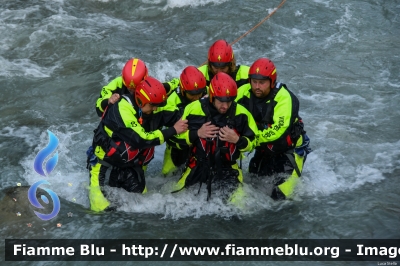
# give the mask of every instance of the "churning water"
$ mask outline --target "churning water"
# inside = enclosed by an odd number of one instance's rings
[[[96,239],[119,238],[265,238],[321,239],[400,238],[400,122],[400,57],[400,1],[356,0],[352,1],[338,0],[288,1],[268,20],[233,46],[238,64],[250,65],[260,57],[268,57],[274,61],[278,72],[278,81],[285,83],[300,99],[302,116],[314,151],[309,156],[295,197],[292,201],[275,202],[265,195],[267,187],[265,180],[251,178],[244,169],[247,197],[243,210],[226,206],[215,196],[207,203],[205,191],[195,196],[197,189],[171,194],[171,186],[179,177],[160,177],[164,146],[157,147],[155,159],[150,163],[147,173],[148,193],[144,195],[131,194],[115,188],[112,193],[121,206],[117,212],[96,214],[89,211],[88,192],[89,177],[86,168],[86,150],[91,144],[94,129],[99,121],[95,111],[95,102],[103,86],[120,74],[123,65],[131,56],[145,60],[151,75],[164,82],[178,76],[186,65],[198,66],[205,62],[209,46],[217,39],[233,41],[253,27],[276,8],[281,1],[229,0],[137,0],[53,0],[31,1],[14,0],[0,2],[0,167],[1,225],[0,234],[3,238],[91,238]],[[61,211],[54,220],[43,222],[30,213],[15,216],[14,202],[6,197],[7,190],[18,185],[28,186],[43,178],[34,171],[33,164],[36,155],[48,142],[47,130],[52,131],[60,141],[57,149],[59,156],[58,165],[47,179],[61,200]],[[246,169],[250,154],[242,161]],[[4,248],[0,248],[0,257],[4,257]],[[250,262],[242,264],[266,264]]]

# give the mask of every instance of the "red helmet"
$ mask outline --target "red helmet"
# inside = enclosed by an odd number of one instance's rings
[[[209,48],[208,57],[208,62],[212,65],[216,67],[222,67],[229,66],[234,56],[232,47],[229,43],[224,40],[218,40]]]
[[[154,78],[149,76],[142,81],[138,84],[135,90],[135,101],[139,107],[143,107],[145,104],[149,103],[154,106],[163,106],[166,104],[167,96],[165,88],[161,82]]]
[[[129,89],[135,89],[135,88],[142,80],[148,76],[148,70],[145,64],[142,60],[136,58],[132,58],[126,63],[122,71],[122,77],[124,85]]]
[[[206,80],[203,74],[199,69],[194,66],[187,66],[182,72],[180,76],[180,86],[182,93],[187,93],[193,95],[204,93],[206,89]]]
[[[258,58],[252,65],[249,70],[249,78],[252,79],[269,79],[271,82],[271,88],[274,88],[275,86],[276,81],[277,77],[276,69],[274,64],[270,59],[266,58]]]
[[[212,79],[210,83],[209,92],[210,103],[211,102],[212,102],[214,98],[218,99],[220,101],[224,102],[228,102],[232,101],[236,98],[237,94],[237,85],[235,81],[227,74],[222,72],[218,72]]]

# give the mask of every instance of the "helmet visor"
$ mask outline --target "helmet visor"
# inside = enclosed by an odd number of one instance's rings
[[[236,96],[229,96],[229,97],[227,96],[223,97],[215,96],[214,98],[222,102],[230,102],[235,100]]]
[[[229,62],[210,62],[210,65],[217,68],[221,68],[225,67],[230,66],[231,63]]]
[[[250,80],[251,79],[264,80],[270,80],[272,79],[268,76],[266,76],[258,74],[253,74],[249,75]]]
[[[166,101],[164,101],[160,103],[150,103],[152,102],[148,103],[152,106],[157,107],[164,107],[166,105]]]
[[[192,95],[194,95],[203,94],[206,90],[205,86],[204,88],[202,88],[195,90],[185,90],[185,93]]]

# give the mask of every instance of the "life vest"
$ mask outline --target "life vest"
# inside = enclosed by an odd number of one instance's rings
[[[218,137],[214,138],[208,139],[199,138],[200,145],[194,145],[191,152],[193,155],[197,156],[201,153],[196,149],[200,148],[202,149],[201,154],[205,154],[206,158],[210,159],[210,161],[218,166],[229,164],[230,165],[236,163],[235,159],[233,158],[237,148],[234,143],[224,142],[220,141]],[[236,106],[237,106],[236,102],[232,102],[228,115],[227,126],[231,128],[240,136],[235,127],[235,120]],[[212,120],[207,101],[201,101],[201,105],[202,109],[206,116],[206,123]],[[193,168],[196,162],[197,161],[189,160],[189,167]]]
[[[100,146],[104,150],[105,154],[104,158],[102,160],[114,166],[123,168],[127,167],[147,165],[154,157],[154,153],[155,147],[153,147],[142,149],[135,148],[130,145],[124,141],[120,140],[115,140],[107,135],[104,129],[105,125],[106,126],[103,120],[108,109],[108,106],[104,112],[100,122],[98,126],[94,131],[94,136],[92,146]],[[129,98],[124,95],[122,97],[132,104]]]
[[[207,200],[209,200],[211,196],[211,186],[214,178],[224,178],[224,175],[231,175],[238,176],[239,174],[238,169],[233,169],[229,166],[236,164],[236,160],[234,158],[235,153],[237,150],[236,145],[232,143],[220,141],[218,137],[210,139],[211,138],[204,139],[199,137],[199,142],[197,145],[193,145],[191,149],[191,154],[186,166],[192,169],[196,169],[195,172],[197,177],[190,182],[195,183],[200,183],[199,188],[199,192],[203,183],[207,183]],[[237,104],[233,101],[229,111],[226,125],[234,130],[239,135],[235,127],[236,126],[235,117]],[[202,109],[205,114],[206,122],[212,121],[212,117],[209,108],[208,99],[200,100]],[[171,193],[177,192],[186,187],[186,185],[181,188]],[[201,173],[197,172],[199,166]]]
[[[270,92],[266,99],[267,103],[267,107],[266,111],[261,120],[257,122],[258,129],[261,131],[267,128],[272,126],[276,121],[273,120],[274,114],[274,109],[277,103],[275,100],[275,98],[281,88],[284,86],[290,95],[292,100],[292,112],[291,116],[290,125],[287,129],[284,134],[277,139],[262,146],[264,147],[258,147],[255,149],[261,149],[270,154],[282,153],[294,148],[300,136],[306,133],[304,130],[304,125],[301,119],[298,114],[299,110],[299,101],[297,97],[289,90],[288,90],[286,84],[278,83],[274,89]],[[255,97],[251,92],[250,96],[249,107],[250,112],[253,112],[254,98]]]

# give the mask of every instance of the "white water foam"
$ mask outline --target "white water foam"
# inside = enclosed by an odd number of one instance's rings
[[[43,78],[50,77],[54,71],[57,67],[56,66],[50,67],[42,67],[37,64],[29,59],[20,59],[8,60],[0,56],[0,64],[3,66],[0,71],[0,76],[11,78],[9,77],[19,77],[22,75],[28,78]]]
[[[339,19],[335,20],[334,25],[333,24],[330,31],[335,32],[328,37],[327,36],[324,47],[322,48],[326,49],[337,44],[340,44],[352,42],[352,41],[357,42],[359,38],[355,37],[360,33],[352,33],[353,28],[353,24],[357,23],[359,22],[353,20],[352,8],[351,4],[344,5],[345,9],[342,16]]]
[[[326,6],[324,7],[329,7],[331,2],[333,1],[329,0],[313,0],[313,2],[320,4],[324,4]]]
[[[0,130],[0,136],[3,137],[11,137],[20,139],[26,143],[30,147],[34,146],[35,141],[35,137],[34,136],[38,134],[38,130],[34,129],[24,126],[20,127],[6,126]]]
[[[166,3],[166,7],[165,5],[164,10],[168,8],[192,7],[203,6],[210,3],[219,4],[229,1],[230,0],[197,0],[199,1],[193,0],[167,0]],[[148,5],[157,5],[161,4],[165,2],[165,0],[142,0],[142,3]],[[117,0],[92,0],[90,1],[97,2],[101,2],[105,3],[110,2],[117,2]]]
[[[214,4],[218,5],[228,1],[230,0],[167,0],[167,4],[165,8],[163,9],[170,8],[175,8],[188,7],[192,7],[203,6],[211,3]],[[162,1],[157,1],[160,2]]]
[[[171,61],[167,61],[159,62],[152,64],[148,64],[149,70],[150,73],[154,73],[154,77],[161,81],[162,82],[166,81],[170,81],[173,78],[179,78],[184,68],[188,66],[188,63],[180,59],[176,59],[178,60]]]
[[[37,5],[33,6],[31,6],[24,9],[19,9],[13,10],[7,9],[1,12],[0,15],[0,21],[3,23],[1,24],[6,23],[3,21],[24,20],[28,17],[26,16],[39,11],[39,6]]]
[[[372,164],[371,165],[376,168],[380,168],[383,173],[392,173],[396,170],[400,170],[400,141],[398,141],[394,143],[387,143],[379,144],[374,146],[376,150],[375,156]]]

